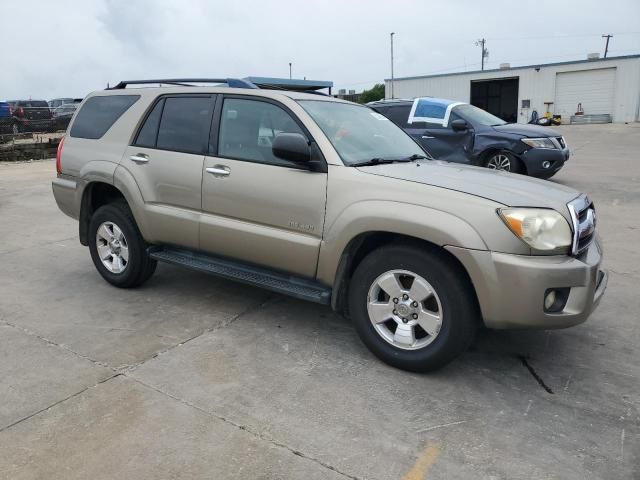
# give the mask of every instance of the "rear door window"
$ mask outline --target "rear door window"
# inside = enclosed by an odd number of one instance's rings
[[[102,137],[124,112],[130,108],[140,97],[139,95],[110,95],[108,96],[96,96],[92,97],[86,101],[78,113],[71,129],[70,134],[71,137],[90,139],[98,139]]]
[[[206,140],[210,125],[212,100],[210,96],[184,96],[182,97],[167,97],[164,101],[164,107],[161,117],[157,137],[156,148],[189,153],[204,153],[206,145]]]

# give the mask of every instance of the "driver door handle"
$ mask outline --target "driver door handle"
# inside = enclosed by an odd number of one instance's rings
[[[422,135],[421,138],[426,139],[433,139],[436,137],[426,135]]]
[[[206,170],[209,173],[215,176],[229,176],[230,174],[230,168],[222,165],[216,165],[212,167],[207,167]]]

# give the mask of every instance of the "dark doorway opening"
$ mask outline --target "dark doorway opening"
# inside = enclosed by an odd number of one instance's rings
[[[518,96],[519,78],[511,78],[507,79],[498,79],[478,81],[471,81],[471,99],[470,103],[495,115],[508,122],[513,123],[517,122]]]

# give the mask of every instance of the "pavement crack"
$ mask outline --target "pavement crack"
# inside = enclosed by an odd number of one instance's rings
[[[541,377],[529,363],[526,357],[522,355],[518,355],[517,357],[522,363],[537,382],[546,392],[550,394],[554,394],[553,390],[547,385]]]
[[[73,350],[67,346],[56,342],[31,330],[3,320],[3,323],[7,326],[11,327],[20,331],[27,335],[37,338],[51,346],[57,347],[94,364],[111,370],[115,372],[119,370],[105,363]]]
[[[162,390],[152,385],[146,383],[135,377],[131,377],[125,374],[125,376],[154,391],[170,398],[202,413],[209,417],[217,419],[251,435],[258,439],[269,443],[276,447],[284,449],[293,454],[306,460],[311,461],[342,476],[351,480],[364,480],[363,478],[343,472],[336,467],[301,451],[293,448],[282,442],[278,441],[269,435],[256,431],[248,425],[238,423],[224,416],[211,411],[206,410],[184,399]]]
[[[55,402],[52,404],[28,415],[12,423],[2,427],[0,427],[0,433],[1,433],[21,423],[49,410],[54,407],[82,394],[90,389],[102,384],[112,379],[124,375],[121,373],[115,373],[111,375],[90,386],[88,386],[64,398]]]
[[[421,429],[415,431],[415,433],[422,433],[437,429],[443,428],[447,428],[448,427],[462,424],[467,423],[468,420],[462,420],[460,421],[456,421],[442,424],[434,425]]]
[[[241,312],[218,324],[211,328],[202,331],[185,340],[170,346],[165,349],[155,353],[152,356],[134,364],[124,365],[121,366],[116,370],[121,371],[132,371],[151,360],[167,353],[180,346],[182,346],[208,333],[211,333],[217,331],[230,325],[243,316],[254,312],[262,308],[278,297],[273,296],[266,299],[266,300]]]

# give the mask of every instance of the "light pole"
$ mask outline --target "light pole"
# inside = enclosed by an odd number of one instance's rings
[[[394,55],[393,42],[393,38],[395,34],[395,32],[391,32],[390,34],[390,38],[391,60],[391,93],[390,98],[393,99],[394,97]]]
[[[292,64],[293,63],[289,62],[289,67],[290,79],[292,79]]]

